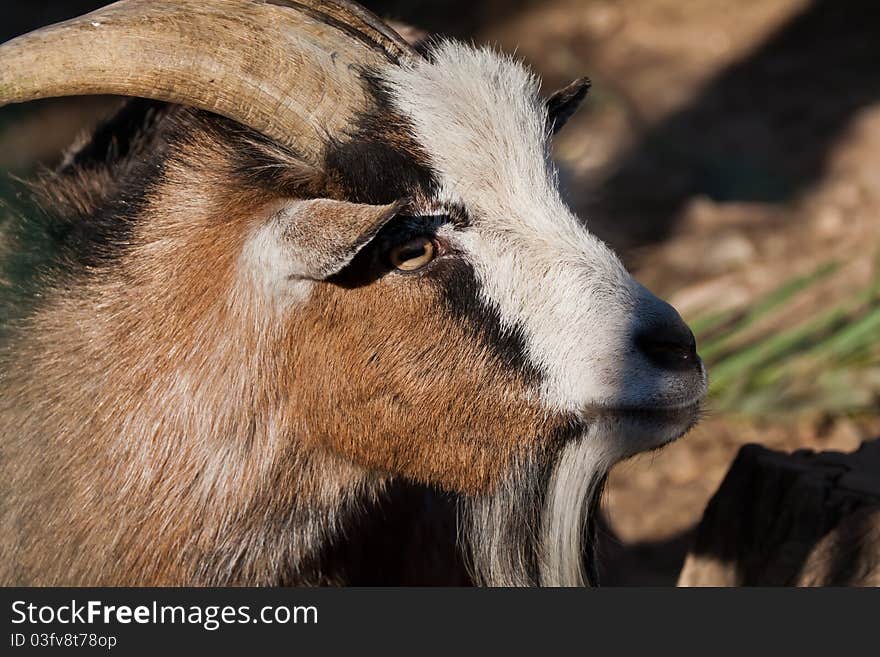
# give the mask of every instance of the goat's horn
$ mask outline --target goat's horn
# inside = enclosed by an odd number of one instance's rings
[[[139,96],[193,106],[223,115],[296,149],[307,161],[318,162],[326,135],[340,134],[368,101],[359,72],[417,55],[397,34],[364,8],[344,0],[122,0],[92,13],[27,34],[0,45],[0,105],[49,97],[94,94]]]

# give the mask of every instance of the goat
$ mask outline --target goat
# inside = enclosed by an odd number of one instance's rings
[[[609,468],[621,459],[679,438],[696,422],[707,382],[692,334],[673,308],[633,281],[616,256],[563,204],[548,143],[586,94],[587,80],[577,81],[543,101],[535,77],[520,63],[490,50],[443,40],[418,53],[370,12],[343,0],[124,0],[87,15],[0,45],[0,104],[64,95],[112,94],[136,97],[32,186],[48,218],[8,233],[24,236],[8,260],[34,250],[25,237],[39,232],[54,249],[52,257],[9,291],[15,311],[3,329],[0,410],[0,583],[41,585],[241,585],[388,583],[471,583],[485,585],[581,585],[595,582],[589,521]]]

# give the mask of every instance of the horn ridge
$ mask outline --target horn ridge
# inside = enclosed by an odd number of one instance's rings
[[[416,50],[389,26],[372,12],[357,4],[346,0],[261,0],[266,3],[286,7],[294,7],[344,31],[368,45],[384,50],[390,62],[397,63],[402,57],[420,58]]]
[[[307,163],[320,164],[327,136],[343,136],[356,118],[372,101],[361,71],[384,68],[412,54],[411,49],[373,14],[346,0],[122,0],[85,15],[31,32],[0,45],[0,105],[50,97],[98,94],[137,96],[192,106],[228,117],[294,149]]]

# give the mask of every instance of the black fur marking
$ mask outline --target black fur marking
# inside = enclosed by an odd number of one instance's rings
[[[445,206],[448,222],[456,228],[462,230],[473,225],[473,222],[471,217],[464,206],[460,204],[448,204]]]
[[[306,163],[300,155],[288,146],[279,143],[254,130],[229,119],[205,112],[201,112],[213,138],[220,142],[231,142],[230,154],[234,178],[243,184],[276,196],[296,198],[335,197],[326,190],[326,177],[322,171]]]
[[[431,167],[430,158],[417,140],[409,121],[397,113],[382,82],[368,73],[364,73],[374,96],[374,109],[360,116],[349,140],[331,142],[327,152],[325,167],[329,177],[336,181],[347,200],[363,203],[386,204],[404,198],[429,199],[436,195],[439,184],[437,175]],[[448,312],[453,318],[464,323],[498,358],[504,366],[519,372],[529,384],[540,380],[540,373],[526,357],[525,338],[520,327],[503,327],[497,309],[481,298],[480,287],[472,267],[460,258],[453,257],[444,260],[425,274],[439,282]],[[332,282],[346,286],[368,284],[389,271],[388,266],[375,258],[373,248],[361,252],[349,268]],[[464,207],[445,208],[450,222],[458,228],[464,228],[472,223]]]
[[[403,198],[431,198],[438,187],[437,177],[430,164],[430,158],[416,139],[411,124],[394,109],[387,92],[380,81],[366,71],[363,76],[368,82],[374,99],[373,108],[359,116],[346,141],[331,139],[325,156],[325,169],[328,177],[335,181],[346,199],[354,202],[376,204],[387,204]]]
[[[173,107],[154,101],[135,99],[125,104],[120,111],[99,126],[87,142],[70,152],[57,171],[43,175],[32,187],[37,201],[46,215],[41,231],[47,242],[46,246],[58,256],[54,260],[55,268],[69,269],[71,265],[98,267],[116,259],[131,243],[134,228],[154,186],[163,176],[168,144],[165,133],[160,126]]]
[[[162,102],[139,98],[134,98],[124,103],[117,112],[99,125],[84,144],[68,153],[59,169],[59,173],[70,173],[74,168],[94,169],[100,167],[107,167],[125,159],[132,153],[142,148],[144,136],[154,130],[158,122],[168,113],[169,105]]]
[[[127,250],[139,217],[145,206],[153,183],[162,177],[163,161],[162,157],[151,157],[132,169],[132,177],[120,183],[113,197],[91,215],[67,219],[55,219],[47,225],[47,234],[60,252],[64,253],[68,262],[72,261],[87,267],[98,267],[115,260]]]
[[[446,311],[455,319],[465,324],[484,345],[494,353],[505,367],[520,373],[527,385],[537,383],[541,378],[541,372],[528,358],[526,348],[526,340],[521,326],[504,326],[497,308],[482,297],[480,284],[471,265],[459,258],[448,262],[438,269],[437,276],[442,287]]]
[[[406,586],[415,585],[468,586],[473,584],[468,575],[463,555],[457,541],[457,497],[432,488],[395,479],[376,501],[372,502],[360,513],[350,519],[339,537],[325,547],[313,562],[304,564],[278,584],[285,585],[306,583],[310,585],[343,584],[349,586]]]

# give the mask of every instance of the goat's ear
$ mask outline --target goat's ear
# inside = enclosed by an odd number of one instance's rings
[[[573,81],[564,87],[553,93],[546,101],[548,113],[548,122],[551,134],[556,134],[574,113],[586,96],[591,86],[591,82],[586,76]]]
[[[287,277],[321,280],[337,273],[347,265],[364,246],[370,242],[384,225],[409,203],[405,200],[386,205],[371,205],[325,199],[295,200],[286,205],[273,217],[271,230],[288,266]]]

